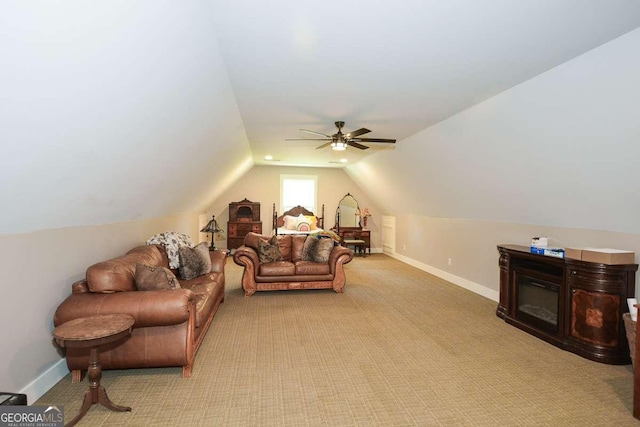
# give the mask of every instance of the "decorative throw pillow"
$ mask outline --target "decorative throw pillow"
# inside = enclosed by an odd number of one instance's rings
[[[182,279],[189,280],[197,277],[201,275],[210,273],[212,267],[207,242],[203,242],[192,248],[185,246],[179,248],[179,257],[180,261],[179,272]]]
[[[270,262],[281,261],[282,257],[277,239],[278,238],[274,235],[269,241],[265,241],[261,239],[258,243],[259,247],[258,255],[261,263],[266,263]]]
[[[136,263],[135,276],[135,280],[136,286],[139,291],[172,289],[179,289],[180,285],[175,275],[167,268],[159,266],[154,267],[139,263]]]
[[[324,263],[328,263],[330,255],[334,247],[334,242],[330,239],[322,238],[324,239],[314,239],[318,241],[313,247],[310,253],[311,260],[315,262]]]
[[[302,256],[302,260],[324,263],[328,262],[330,254],[334,246],[334,241],[326,238],[318,238],[315,236],[308,236],[304,243]]]
[[[313,261],[312,257],[311,256],[311,252],[315,246],[317,244],[318,240],[315,235],[309,235],[304,242],[302,253],[302,260],[305,261]]]

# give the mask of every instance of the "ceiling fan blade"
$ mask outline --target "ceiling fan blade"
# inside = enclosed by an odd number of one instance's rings
[[[331,144],[331,140],[330,142],[328,142],[317,147],[315,148],[317,149],[321,149],[326,147],[330,145]]]
[[[350,140],[346,142],[348,145],[359,149],[364,150],[368,149],[369,147],[366,146],[353,141],[354,140]]]
[[[333,139],[329,138],[320,138],[316,139],[308,138],[303,138],[301,139],[285,139],[285,141],[330,141]]]
[[[367,133],[371,132],[371,131],[365,128],[363,128],[350,132],[347,134],[345,135],[349,138],[353,138]]]
[[[332,138],[330,137],[332,136],[321,133],[309,130],[304,129],[300,129],[300,131],[301,131],[318,135],[327,137],[328,138]]]
[[[376,142],[391,143],[395,143],[396,141],[395,139],[391,139],[373,138],[355,138],[351,140],[353,141],[360,142]]]

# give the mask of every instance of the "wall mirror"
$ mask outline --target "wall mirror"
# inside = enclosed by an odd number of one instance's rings
[[[348,192],[339,202],[336,212],[336,227],[360,227],[359,206],[357,200]]]

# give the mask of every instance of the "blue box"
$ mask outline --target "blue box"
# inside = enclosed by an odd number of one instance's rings
[[[544,255],[560,258],[565,258],[565,253],[564,249],[558,248],[545,248],[544,253]]]

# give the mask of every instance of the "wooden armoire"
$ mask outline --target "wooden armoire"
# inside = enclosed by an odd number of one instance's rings
[[[229,219],[227,225],[227,250],[236,249],[243,245],[245,236],[250,232],[262,234],[262,223],[260,219],[260,203],[253,202],[245,198],[244,200],[237,202],[233,202],[229,204]]]

